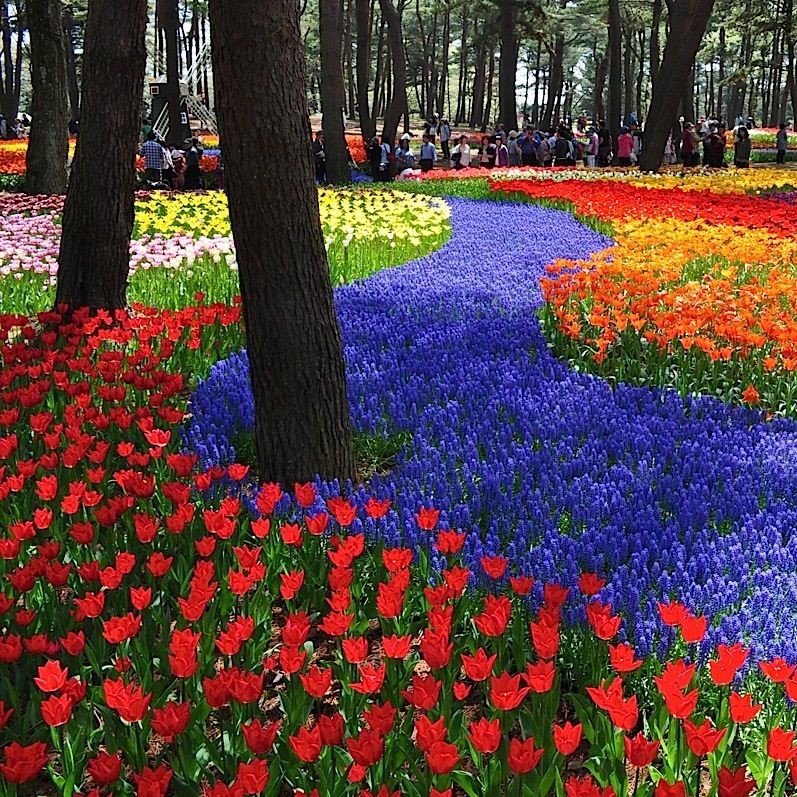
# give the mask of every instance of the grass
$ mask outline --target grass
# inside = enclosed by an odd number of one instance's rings
[[[356,432],[353,437],[353,444],[358,481],[364,483],[371,481],[375,476],[387,476],[395,466],[398,455],[411,441],[411,433],[401,431],[385,436],[375,433]],[[253,430],[239,432],[232,440],[236,455],[237,462],[250,466],[253,471],[257,471],[258,464],[255,435]]]

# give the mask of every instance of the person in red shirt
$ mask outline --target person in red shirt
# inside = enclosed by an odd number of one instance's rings
[[[622,127],[617,140],[617,158],[619,167],[630,166],[632,162],[631,158],[631,154],[633,150],[633,137],[630,133],[628,127]]]
[[[693,131],[693,126],[691,122],[685,122],[684,129],[682,135],[682,144],[681,149],[682,161],[684,166],[693,166],[697,165],[699,156],[696,147],[696,138]]]

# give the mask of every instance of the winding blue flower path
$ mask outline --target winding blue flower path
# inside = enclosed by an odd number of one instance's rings
[[[425,545],[410,515],[421,504],[437,505],[451,526],[480,532],[469,537],[467,558],[476,573],[481,555],[502,553],[510,557],[512,570],[575,585],[580,569],[599,571],[610,579],[602,596],[624,614],[628,633],[643,655],[669,643],[656,612],[656,600],[670,596],[723,621],[708,632],[705,649],[719,641],[750,640],[758,657],[779,654],[797,662],[797,503],[797,425],[790,422],[761,423],[757,415],[707,398],[682,400],[675,392],[624,387],[613,390],[600,379],[577,373],[550,355],[535,314],[542,302],[538,279],[555,258],[580,258],[611,243],[564,213],[530,206],[454,199],[452,206],[453,237],[438,253],[336,291],[346,349],[353,419],[358,430],[409,430],[413,438],[390,477],[371,491],[393,496],[404,513],[387,536]],[[193,420],[185,439],[206,464],[228,461],[235,455],[230,442],[236,431],[254,425],[245,354],[220,362],[192,399]]]

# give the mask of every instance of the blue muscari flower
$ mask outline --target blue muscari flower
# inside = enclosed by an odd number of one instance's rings
[[[756,411],[728,407],[710,397],[682,398],[672,391],[609,384],[592,376],[574,371],[551,355],[534,314],[543,303],[538,279],[555,258],[582,258],[610,243],[564,213],[530,206],[451,199],[453,236],[441,251],[335,291],[343,334],[352,419],[356,429],[385,436],[404,429],[412,436],[391,474],[370,483],[368,494],[393,499],[395,508],[383,522],[361,521],[365,535],[429,551],[434,537],[418,528],[413,515],[422,504],[441,508],[443,525],[469,532],[462,555],[478,586],[489,587],[478,560],[501,553],[510,557],[508,573],[534,575],[538,580],[529,603],[539,605],[544,579],[558,580],[573,590],[564,615],[569,621],[584,622],[576,587],[580,570],[595,570],[610,579],[602,596],[627,618],[629,633],[640,654],[665,654],[676,636],[659,621],[655,600],[672,597],[715,619],[699,655],[718,643],[744,640],[758,657],[797,656],[797,555],[793,537],[797,522],[797,424],[786,419],[764,424]],[[255,417],[244,351],[216,364],[192,396],[190,421],[183,430],[183,445],[199,454],[201,468],[233,461],[235,436],[252,429]],[[367,494],[360,486],[318,483],[320,498],[343,494],[362,504]],[[430,562],[439,569],[446,561],[431,549]]]

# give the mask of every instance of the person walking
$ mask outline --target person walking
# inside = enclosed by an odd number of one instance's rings
[[[507,145],[509,160],[508,166],[512,167],[518,167],[522,165],[522,154],[518,140],[518,132],[514,130],[509,132],[509,140]]]
[[[315,140],[313,142],[313,150],[315,166],[316,184],[323,185],[327,183],[326,175],[326,166],[325,139],[323,131],[317,131]]]
[[[612,139],[611,134],[606,125],[605,119],[599,121],[598,137],[599,141],[598,152],[598,166],[603,167],[609,166],[612,158]]]
[[[533,125],[528,125],[518,138],[518,144],[521,151],[521,164],[525,167],[537,166],[538,164],[536,153],[538,143],[535,134],[535,129]]]
[[[555,133],[554,166],[575,166],[575,156],[574,147],[570,137],[568,129],[564,126],[560,126]]]
[[[785,123],[781,122],[776,136],[776,147],[777,151],[776,162],[779,164],[784,164],[786,160],[786,156],[788,147],[788,140],[787,127]]]
[[[196,137],[185,141],[185,159],[186,165],[184,183],[185,190],[201,190],[203,186],[201,166],[201,157]]]
[[[164,151],[162,146],[157,140],[157,135],[154,130],[150,130],[147,134],[146,139],[143,143],[139,155],[145,159],[145,180],[149,183],[155,184],[161,182],[164,163]]]
[[[505,143],[505,139],[503,133],[499,133],[496,137],[496,144],[495,163],[496,167],[500,168],[509,167],[509,153],[508,148]]]
[[[750,163],[751,151],[751,141],[748,128],[741,124],[737,129],[736,140],[734,146],[734,165],[738,168],[748,168]]]
[[[724,158],[725,158],[726,143],[724,135],[724,130],[717,126],[713,126],[707,141],[708,159],[708,164],[709,168],[723,168],[726,166]]]
[[[450,142],[452,133],[450,125],[447,119],[442,119],[437,130],[439,137],[444,159],[449,160],[451,156],[450,151]]]
[[[599,148],[599,139],[597,131],[593,125],[589,130],[586,152],[587,167],[594,168],[597,164],[597,160]]]
[[[626,126],[621,128],[617,141],[617,164],[622,167],[627,167],[632,164],[632,160],[631,156],[633,151],[634,139]]]
[[[437,155],[435,146],[431,141],[429,134],[424,134],[420,152],[420,163],[422,172],[427,172],[432,171],[437,160]]]
[[[480,168],[484,168],[491,169],[495,167],[496,157],[496,147],[488,135],[483,135],[481,141],[481,145],[479,149],[479,162]]]
[[[470,146],[466,135],[461,135],[458,143],[452,152],[452,159],[455,170],[459,170],[471,167],[471,158],[472,156]]]
[[[401,138],[395,155],[396,171],[400,175],[409,170],[414,170],[416,167],[416,158],[410,146],[410,134],[404,133]]]
[[[684,166],[689,167],[696,166],[698,154],[696,148],[697,138],[694,133],[694,125],[690,122],[685,122],[682,135],[681,150],[682,162]]]

